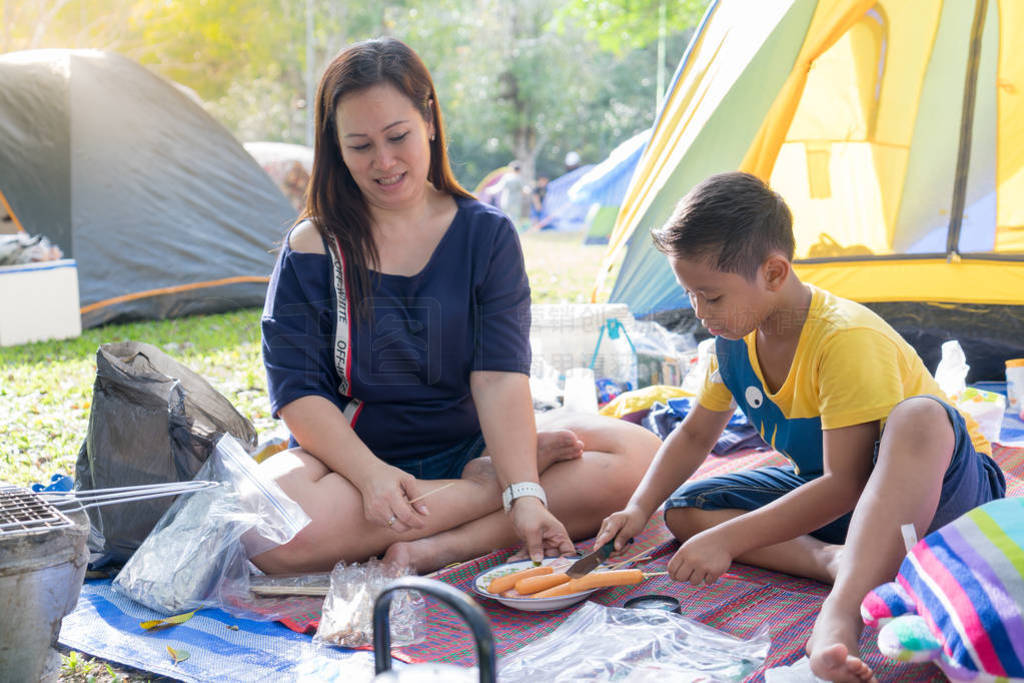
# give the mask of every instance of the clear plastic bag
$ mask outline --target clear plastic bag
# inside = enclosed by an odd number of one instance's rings
[[[657,385],[680,386],[692,363],[696,363],[697,351],[697,341],[692,333],[680,334],[671,332],[657,322],[651,321],[636,321],[636,331],[633,337],[638,361],[638,387]]]
[[[765,626],[748,640],[739,639],[700,623],[675,614],[654,610],[618,608],[587,602],[552,633],[524,647],[505,659],[499,670],[500,680],[506,683],[546,681],[552,683],[568,683],[583,680],[654,682],[740,681],[758,669],[765,660],[771,643]]]
[[[113,582],[115,590],[152,609],[165,614],[176,614],[204,607],[221,607],[238,616],[268,620],[303,611],[297,608],[282,613],[283,599],[257,599],[249,592],[250,558],[291,540],[310,520],[300,506],[285,495],[277,484],[261,475],[254,461],[234,438],[225,434],[217,443],[211,456],[195,475],[197,480],[217,481],[221,486],[177,498]]]
[[[330,574],[330,588],[323,605],[322,615],[314,639],[315,643],[351,647],[371,646],[373,642],[373,608],[375,600],[387,585],[397,578],[410,574],[409,569],[393,564],[385,564],[372,557],[367,563],[337,564]],[[420,593],[405,590],[396,592],[390,608],[390,629],[392,644],[396,646],[407,645],[421,641],[425,636],[425,601]]]
[[[1006,397],[997,393],[966,386],[966,378],[970,367],[966,362],[966,356],[957,340],[948,340],[941,345],[941,359],[935,371],[934,376],[941,389],[961,412],[971,416],[977,423],[982,433],[989,442],[998,442],[1006,406]]]

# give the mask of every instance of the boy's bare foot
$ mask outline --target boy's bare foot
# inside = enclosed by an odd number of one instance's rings
[[[819,555],[823,570],[829,579],[826,583],[834,584],[838,572],[840,560],[844,547],[843,545],[831,544],[826,544],[819,550]]]
[[[583,443],[572,430],[564,429],[538,431],[537,447],[538,471],[542,473],[553,464],[562,461],[571,460],[581,457],[583,452]]]
[[[870,667],[859,658],[858,642],[861,627],[859,617],[856,613],[850,617],[837,613],[826,600],[819,615],[807,644],[806,651],[810,659],[810,667],[815,676],[823,680],[841,683],[876,683],[876,679]]]

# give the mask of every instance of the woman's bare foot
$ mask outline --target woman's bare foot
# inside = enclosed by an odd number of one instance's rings
[[[564,429],[538,431],[537,447],[538,471],[542,473],[553,464],[562,461],[571,460],[582,456],[584,445],[572,430]]]
[[[431,536],[413,541],[394,542],[387,550],[382,561],[386,563],[393,563],[408,567],[418,574],[428,573],[464,559],[456,556],[450,549],[446,549]]]
[[[843,683],[875,683],[876,679],[870,667],[860,659],[858,645],[861,623],[858,613],[849,616],[840,613],[826,600],[816,621],[811,635],[806,646],[812,672],[822,680]]]

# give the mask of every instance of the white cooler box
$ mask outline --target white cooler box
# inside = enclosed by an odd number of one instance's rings
[[[72,259],[57,260],[10,266],[0,266],[0,346],[10,346],[36,341],[78,337],[81,333],[81,321],[76,261]]]

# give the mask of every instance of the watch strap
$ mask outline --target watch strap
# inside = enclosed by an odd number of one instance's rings
[[[546,508],[547,506],[547,499],[543,488],[538,483],[526,481],[510,484],[504,491],[502,497],[502,502],[505,512],[509,512],[512,504],[515,499],[526,496],[530,496],[537,497]]]

